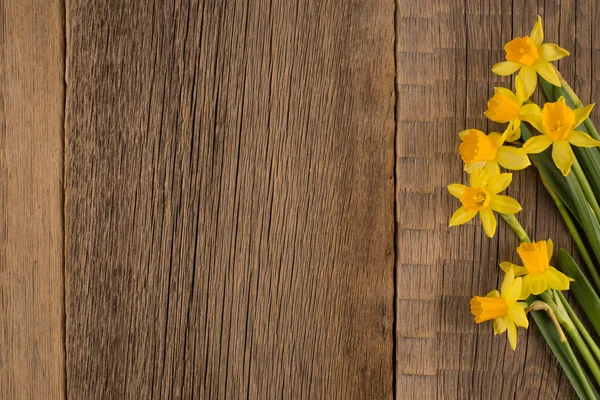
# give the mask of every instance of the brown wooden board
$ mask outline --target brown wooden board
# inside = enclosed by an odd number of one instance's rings
[[[63,317],[64,291],[62,206],[63,202],[63,131],[64,87],[64,8],[61,1],[5,0],[0,3],[0,399],[63,399],[65,386]]]
[[[491,71],[493,64],[504,59],[503,45],[512,38],[529,34],[538,14],[543,16],[547,41],[557,43],[571,51],[572,56],[559,63],[559,69],[586,102],[597,92],[598,80],[593,67],[599,44],[593,29],[598,17],[596,2],[512,1],[508,0],[476,1],[421,2],[398,0],[396,18],[397,88],[398,92],[396,153],[397,157],[397,304],[396,385],[399,398],[448,399],[480,398],[491,399],[518,398],[522,399],[575,398],[575,394],[536,328],[520,331],[517,352],[511,350],[504,336],[494,337],[491,324],[475,325],[470,314],[468,301],[473,295],[484,294],[497,286],[502,276],[497,262],[507,260],[518,261],[515,250],[518,242],[511,230],[500,222],[497,236],[490,240],[485,236],[478,219],[462,227],[448,228],[449,217],[459,204],[447,193],[446,185],[466,180],[457,150],[460,142],[457,133],[467,127],[497,132],[502,126],[487,121],[483,113],[495,86],[508,86],[512,79],[495,76]],[[515,173],[508,194],[518,199],[525,209],[517,216],[534,240],[552,238],[558,246],[573,250],[573,245],[555,207],[533,169]]]
[[[67,394],[69,398],[362,398],[392,398],[393,352],[394,52],[393,1],[174,1],[67,1],[67,56],[65,224],[67,339]]]

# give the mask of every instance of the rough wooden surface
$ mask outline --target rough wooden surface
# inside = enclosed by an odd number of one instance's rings
[[[465,181],[461,161],[457,153],[459,142],[457,131],[472,127],[489,131],[500,130],[501,126],[486,121],[483,111],[494,86],[511,84],[510,78],[500,78],[490,71],[494,63],[504,59],[503,45],[512,38],[529,34],[538,14],[543,16],[547,41],[557,43],[571,51],[572,56],[560,62],[559,68],[586,102],[597,96],[598,76],[593,67],[600,40],[592,28],[599,20],[594,1],[533,2],[516,0],[425,2],[398,0],[396,17],[398,102],[397,107],[397,214],[398,244],[397,273],[397,392],[401,398],[454,399],[474,398],[491,399],[518,398],[522,399],[575,398],[574,392],[536,329],[520,330],[517,352],[511,350],[504,336],[494,337],[491,324],[475,325],[469,312],[468,300],[471,296],[486,293],[497,286],[499,281],[498,261],[518,261],[515,249],[518,243],[512,232],[500,223],[499,234],[491,241],[485,236],[478,220],[457,228],[447,228],[450,215],[458,206],[457,201],[448,194],[445,187],[448,183]],[[525,206],[518,217],[531,236],[537,240],[552,238],[558,246],[572,248],[568,234],[533,169],[516,173],[509,192]]]
[[[63,274],[62,186],[64,82],[64,9],[61,1],[5,0],[0,4],[0,399],[60,399],[64,397]]]
[[[393,3],[388,1],[308,2],[271,1],[97,2],[70,0],[67,5],[66,220],[67,396],[73,398],[391,398],[393,385],[393,162],[394,110]]]

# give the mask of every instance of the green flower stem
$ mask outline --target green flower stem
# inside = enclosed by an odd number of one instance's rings
[[[584,105],[574,91],[570,86],[558,72],[558,70],[556,70],[558,74],[561,86],[570,98],[576,108],[582,108]],[[590,118],[586,118],[584,122],[585,127],[593,138],[600,141],[600,135],[596,129]]]
[[[600,207],[596,199],[592,189],[585,175],[582,170],[580,165],[576,157],[574,157],[573,162],[572,169],[582,189],[584,195],[587,201],[591,207],[598,221],[600,221]]]
[[[539,295],[553,310],[556,317],[564,329],[573,341],[586,363],[597,383],[600,383],[600,367],[574,323],[567,312],[560,299],[560,298],[552,296],[553,291],[547,291]]]
[[[522,226],[513,214],[499,214],[504,220],[512,229],[516,233],[517,237],[522,241],[520,242],[525,242],[529,243],[530,240],[526,232]]]
[[[600,289],[600,276],[597,271],[593,261],[573,220],[569,212],[564,204],[560,199],[556,193],[550,186],[542,174],[540,174],[541,179],[548,192],[555,202],[558,209],[565,222],[580,253],[597,288]]]
[[[581,335],[586,342],[594,356],[596,361],[600,361],[600,349],[595,342],[583,324],[577,316],[565,297],[564,296],[561,291],[556,291],[555,289],[554,294],[555,298],[558,298]]]

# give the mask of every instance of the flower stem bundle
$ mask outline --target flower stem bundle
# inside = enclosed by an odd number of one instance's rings
[[[484,296],[474,296],[469,303],[476,324],[491,321],[495,335],[506,333],[511,349],[517,349],[518,328],[528,329],[530,315],[581,399],[600,399],[600,342],[600,272],[600,135],[589,117],[595,105],[584,105],[551,62],[570,55],[568,51],[555,44],[545,43],[541,17],[537,21],[530,35],[513,39],[504,46],[506,61],[497,63],[491,70],[498,75],[507,76],[516,73],[514,89],[496,87],[484,113],[490,120],[507,125],[504,131],[487,133],[472,127],[459,132],[460,141],[459,153],[464,163],[464,169],[469,175],[469,186],[457,183],[448,185],[449,193],[459,200],[460,206],[450,218],[450,226],[461,225],[478,216],[488,237],[493,237],[497,230],[497,213],[514,232],[521,242],[516,250],[521,262],[503,261],[499,265],[505,276],[499,290],[493,289]],[[501,194],[512,182],[512,173],[503,170],[520,171],[532,165],[538,170],[541,181],[552,198],[576,245],[584,270],[566,250],[560,249],[556,258],[552,239],[531,237],[519,222],[516,215],[523,209],[517,200]],[[581,311],[579,316],[562,293],[568,290],[572,291]],[[538,106],[531,97],[539,85],[546,101]]]

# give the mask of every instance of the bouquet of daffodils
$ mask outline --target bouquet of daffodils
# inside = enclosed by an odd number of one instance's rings
[[[506,61],[497,63],[491,71],[504,77],[516,73],[514,92],[507,88],[495,88],[494,95],[488,102],[485,114],[490,120],[508,125],[503,133],[485,133],[476,129],[468,129],[459,133],[461,141],[459,152],[470,179],[469,185],[453,184],[448,186],[448,191],[462,203],[451,218],[450,226],[465,224],[478,214],[487,236],[493,237],[497,226],[495,211],[515,233],[521,242],[516,251],[520,260],[500,262],[504,277],[499,290],[492,290],[484,296],[474,296],[469,303],[476,323],[492,321],[495,335],[506,333],[513,351],[517,344],[517,328],[529,328],[529,313],[581,399],[599,399],[600,377],[600,347],[596,340],[600,334],[600,207],[600,136],[589,117],[594,105],[584,105],[551,62],[568,56],[569,52],[555,44],[545,43],[541,19],[539,16],[530,36],[518,37],[505,44]],[[583,270],[566,250],[560,249],[555,256],[552,240],[547,238],[530,238],[515,216],[522,208],[516,199],[500,194],[511,184],[512,174],[500,170],[521,170],[531,165],[537,169],[542,182],[552,198],[577,247]],[[566,290],[571,290],[585,316],[578,316],[562,294]],[[547,101],[541,107],[530,100],[539,85]],[[589,332],[581,319],[587,319],[595,332]]]

